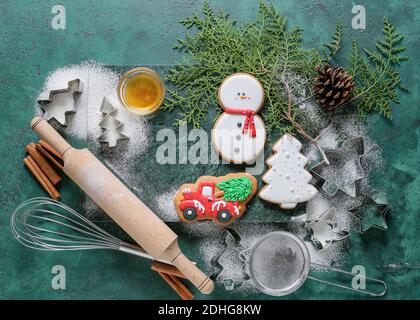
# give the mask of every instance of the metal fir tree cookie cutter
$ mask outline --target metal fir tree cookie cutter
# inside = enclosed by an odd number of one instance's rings
[[[105,97],[104,97],[99,111],[103,114],[103,119],[100,121],[99,125],[103,131],[98,138],[98,141],[102,143],[107,143],[110,148],[117,146],[119,141],[130,139],[128,136],[122,133],[123,123],[116,118],[117,113],[118,109]]]
[[[68,123],[68,115],[73,114],[77,112],[77,100],[78,96],[82,93],[83,87],[83,81],[78,78],[68,82],[68,87],[64,89],[50,90],[48,99],[44,100],[37,100],[37,103],[41,108],[44,112],[43,117],[48,121],[54,119],[62,125],[67,127]]]
[[[211,260],[211,264],[215,270],[210,277],[213,281],[218,282],[223,284],[226,290],[231,290],[236,289],[242,286],[243,281],[246,281],[250,279],[249,275],[246,271],[246,261],[243,252],[248,251],[241,243],[241,237],[233,228],[228,228],[223,230],[219,238],[219,242],[223,247]],[[223,277],[223,272],[227,269],[223,263],[223,257],[229,249],[232,249],[237,256],[241,263],[242,276],[236,278],[228,277]]]
[[[322,188],[329,196],[334,196],[339,189],[351,197],[356,197],[356,182],[366,177],[361,163],[361,159],[364,155],[364,139],[361,137],[356,137],[343,141],[339,148],[329,149],[323,150],[330,163],[328,165],[324,159],[318,164],[312,167],[311,171],[317,177],[323,181]],[[349,162],[348,160],[349,156],[353,161]]]

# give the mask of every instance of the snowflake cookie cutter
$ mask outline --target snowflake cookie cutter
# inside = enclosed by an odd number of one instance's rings
[[[339,189],[351,197],[356,197],[356,183],[366,177],[361,163],[361,159],[364,155],[364,138],[359,136],[360,137],[351,138],[342,142],[341,146],[338,148],[324,150],[326,156],[330,162],[329,166],[324,160],[310,169],[317,177],[323,181],[322,188],[329,196],[334,196]],[[350,162],[347,161],[350,156],[354,167],[353,168],[349,167]]]
[[[117,146],[118,142],[123,140],[127,140],[130,138],[121,132],[123,126],[122,122],[115,118],[118,110],[106,97],[104,97],[99,111],[103,114],[103,119],[99,122],[99,126],[101,127],[103,131],[98,138],[99,143],[107,143],[110,148]]]
[[[348,231],[340,229],[338,225],[334,221],[337,208],[332,207],[320,216],[318,219],[310,221],[305,224],[305,227],[309,235],[309,240],[317,252],[322,251],[326,249],[335,242],[341,241],[347,238],[350,234]]]
[[[388,226],[386,218],[386,214],[389,212],[390,208],[388,201],[376,195],[370,196],[364,196],[362,203],[359,205],[350,209],[349,212],[359,221],[358,226],[358,231],[362,234],[373,228],[385,231],[388,229]]]
[[[218,241],[223,247],[211,260],[211,264],[215,270],[211,275],[210,278],[214,281],[218,283],[222,283],[226,290],[233,290],[242,286],[242,282],[251,279],[246,271],[246,261],[242,253],[247,250],[241,243],[241,237],[234,229],[230,228],[226,228],[221,234]],[[224,254],[228,249],[230,245],[229,244],[231,241],[233,244],[235,253],[237,254],[238,258],[241,262],[241,266],[243,274],[242,279],[235,279],[228,277],[223,278],[221,276],[226,268],[221,261]]]
[[[64,126],[68,126],[68,115],[73,114],[77,112],[77,98],[82,92],[83,83],[81,79],[75,79],[68,82],[68,87],[64,89],[50,90],[48,99],[44,100],[37,100],[37,103],[41,108],[44,112],[43,117],[48,121],[54,119],[59,123]],[[66,102],[62,100],[68,98],[69,94],[71,97],[71,102],[69,106]]]

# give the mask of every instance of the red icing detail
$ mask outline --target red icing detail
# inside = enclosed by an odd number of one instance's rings
[[[248,131],[250,131],[250,136],[252,137],[256,137],[256,131],[254,119],[255,111],[250,109],[225,108],[225,112],[229,114],[245,115],[246,117],[243,127],[242,135],[243,134],[244,134]]]
[[[192,190],[188,193],[183,193],[183,199],[178,205],[181,210],[185,210],[187,208],[196,207],[194,204],[194,200],[198,201],[204,208],[204,212],[197,210],[197,216],[201,218],[209,218],[213,219],[217,217],[218,213],[222,210],[228,210],[233,217],[238,217],[235,213],[234,206],[239,206],[239,201],[224,201],[223,197],[217,198],[214,197],[214,193],[217,185],[213,182],[209,182],[205,181],[199,184],[196,190]],[[203,195],[203,187],[210,187],[212,190],[212,195]],[[217,201],[222,201],[226,204],[219,207],[215,206],[213,209],[212,204]]]

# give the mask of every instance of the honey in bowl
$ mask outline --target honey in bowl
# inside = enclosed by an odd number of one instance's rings
[[[164,98],[164,85],[158,73],[148,68],[140,67],[131,70],[124,74],[121,79],[118,86],[118,95],[121,102],[129,111],[141,115],[147,115],[156,111],[162,103]]]

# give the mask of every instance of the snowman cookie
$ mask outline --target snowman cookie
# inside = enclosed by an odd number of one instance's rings
[[[261,84],[254,76],[243,73],[236,73],[226,78],[222,83],[218,91],[218,101],[224,111],[215,122],[212,131],[212,138],[213,146],[223,159],[236,164],[247,163],[253,162],[261,152],[263,152],[266,139],[266,129],[263,120],[256,113],[262,108],[264,101],[264,90]]]

